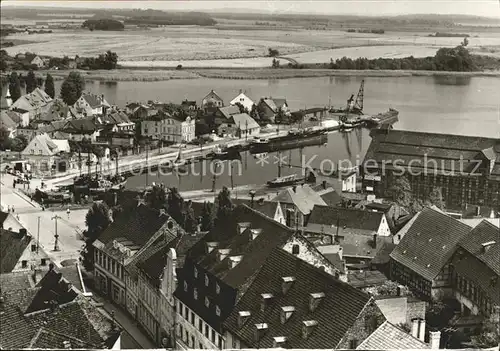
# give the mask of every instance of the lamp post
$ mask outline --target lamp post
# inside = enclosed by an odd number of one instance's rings
[[[56,251],[60,251],[58,239],[59,237],[57,230],[57,220],[61,218],[60,216],[56,215],[52,217],[52,220],[55,220],[55,232],[54,236],[55,240],[54,247],[53,251],[58,252]]]
[[[251,206],[253,209],[254,205],[254,198],[256,194],[256,191],[252,189],[252,190],[249,191],[249,194],[251,198]]]

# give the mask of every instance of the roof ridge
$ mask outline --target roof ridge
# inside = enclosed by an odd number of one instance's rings
[[[272,218],[263,213],[252,208],[245,204],[240,204],[236,207],[240,207],[241,206],[247,209],[261,217],[262,217],[266,220],[269,220],[272,224],[277,226],[290,232],[296,232],[296,231],[289,227],[281,223],[276,221]]]

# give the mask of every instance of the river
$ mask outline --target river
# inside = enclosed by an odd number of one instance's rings
[[[372,114],[385,111],[390,107],[400,110],[400,120],[394,128],[407,130],[492,137],[500,137],[500,79],[496,77],[470,77],[442,76],[440,77],[370,77],[365,79],[364,109],[365,113]],[[86,89],[99,94],[104,94],[110,103],[124,106],[128,102],[153,100],[179,102],[185,99],[200,101],[212,88],[221,96],[226,104],[242,89],[255,101],[264,96],[285,97],[290,107],[296,109],[308,107],[332,105],[342,107],[351,93],[357,93],[362,77],[321,77],[274,80],[239,80],[205,79],[176,80],[152,82],[87,82]],[[321,159],[328,159],[335,163],[339,160],[362,160],[370,141],[367,130],[360,130],[344,135],[337,133],[330,134],[327,145],[305,148],[302,152],[302,157],[308,160],[313,157],[318,157],[311,163],[317,167]],[[260,184],[277,176],[277,167],[274,163],[274,155],[270,155],[268,164],[261,165],[252,155],[242,154],[242,170],[240,174],[237,163],[233,165],[233,185]],[[171,186],[177,186],[183,190],[211,188],[213,179],[210,173],[210,165],[205,166],[208,174],[204,174],[199,164],[193,171],[198,175],[180,176],[176,175],[150,176],[149,181],[159,181]],[[223,173],[217,180],[217,189],[222,185],[230,185],[229,168],[225,162]],[[145,176],[136,176],[129,179],[127,187],[144,186]],[[301,155],[298,149],[291,153],[285,152],[281,156],[292,157],[292,164],[301,164]],[[299,170],[285,167],[281,174],[288,174]],[[56,81],[56,92],[62,82]]]

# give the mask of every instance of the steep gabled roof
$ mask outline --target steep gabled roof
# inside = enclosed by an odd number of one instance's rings
[[[223,100],[214,90],[211,90],[202,100],[209,98],[209,97],[220,100],[220,101],[224,101]]]
[[[340,227],[343,227],[377,232],[384,215],[383,213],[356,209],[322,206],[315,205],[308,220],[308,226],[312,225],[337,226],[338,222]]]
[[[66,122],[66,123],[62,129],[65,131],[68,131],[73,133],[77,133],[90,134],[96,131],[97,127],[93,121],[92,118],[82,118],[78,119],[72,119]]]
[[[0,273],[10,273],[14,268],[19,261],[23,253],[28,246],[32,240],[32,238],[26,234],[22,234],[4,229],[0,229]]]
[[[358,346],[356,350],[377,350],[404,349],[408,350],[419,349],[429,349],[430,346],[401,329],[386,321],[382,325]]]
[[[474,228],[473,228],[471,232],[466,235],[460,240],[459,245],[475,257],[486,265],[498,275],[500,275],[500,229],[488,221],[484,220]],[[486,252],[482,250],[482,244],[488,243],[492,243]]]
[[[254,280],[224,323],[224,327],[239,338],[246,345],[251,348],[273,348],[274,337],[286,337],[286,348],[305,349],[331,349],[336,347],[367,305],[372,301],[369,295],[337,279],[323,271],[278,248],[274,248]],[[308,338],[304,339],[302,334],[304,321],[313,321],[317,323]],[[315,310],[310,312],[310,298],[313,293],[320,293],[324,294]],[[267,323],[267,329],[259,341],[255,341],[255,334],[256,324]],[[282,308],[288,306],[295,308],[286,323],[281,323],[281,314]],[[282,289],[283,277],[295,277],[287,293],[283,294]],[[241,328],[238,324],[239,312],[250,311],[250,315]],[[262,294],[272,294],[273,297],[263,311],[261,308]]]
[[[244,113],[237,113],[239,114],[235,114],[230,117],[234,124],[234,125],[238,126],[239,129],[243,131],[259,128],[259,124],[251,117],[248,114]]]
[[[425,208],[409,226],[407,232],[392,252],[390,257],[401,264],[407,267],[428,280],[434,279],[449,260],[455,250],[458,243],[464,237],[471,231],[470,227],[451,217],[443,213],[430,208]]]
[[[306,185],[291,187],[293,188],[287,188],[279,193],[279,194],[275,197],[270,201],[290,204],[294,204],[298,208],[300,212],[304,214],[308,214],[312,211],[314,207],[318,205],[322,206],[326,206],[326,204],[318,193],[312,189],[309,185],[305,184]]]
[[[227,106],[218,108],[219,112],[227,119],[230,119],[232,115],[240,114],[240,110],[238,106],[229,105],[231,106]]]
[[[274,221],[268,217],[244,205],[241,205],[235,208],[234,213],[229,223],[216,227],[195,244],[188,253],[188,258],[223,281],[228,285],[236,289],[241,288],[262,266],[274,247],[282,246],[294,235],[294,231]],[[241,262],[235,267],[231,269],[228,262],[229,257],[220,262],[217,258],[217,249],[208,254],[205,245],[209,242],[219,242],[219,249],[231,249],[231,255],[243,255]],[[237,226],[239,222],[251,223],[251,227],[255,229],[263,229],[254,240],[249,240],[250,230],[246,230],[245,234],[239,234]]]

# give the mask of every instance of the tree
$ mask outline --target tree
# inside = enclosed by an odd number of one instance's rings
[[[60,95],[64,102],[68,105],[73,105],[79,98],[82,95],[85,83],[83,79],[78,72],[71,72],[61,85],[61,91]]]
[[[192,207],[192,203],[193,202],[189,201],[184,204],[184,228],[187,233],[192,233],[196,232],[197,228],[197,224],[198,224]]]
[[[121,216],[124,212],[123,207],[120,205],[116,205],[111,209],[112,213],[112,216],[113,222],[116,222]]]
[[[162,209],[166,209],[166,205],[167,195],[164,187],[158,186],[157,185],[152,187],[151,191],[148,192],[145,196],[145,200],[146,204],[150,207],[158,210]]]
[[[6,62],[4,57],[2,57],[4,56],[0,57],[0,71],[2,71],[2,72],[6,71],[8,67],[7,62]]]
[[[236,105],[239,109],[241,114],[242,113],[248,113],[248,109],[247,111],[244,106],[239,102],[236,102],[235,106]]]
[[[217,196],[217,211],[216,220],[217,224],[221,223],[231,217],[234,207],[230,196],[230,192],[228,188],[224,186]]]
[[[103,202],[95,202],[89,210],[86,215],[85,222],[87,226],[87,237],[94,240],[108,227],[111,222],[110,213],[109,207]]]
[[[13,102],[17,101],[21,96],[21,85],[20,80],[16,72],[12,72],[10,76],[9,77],[9,90],[11,98]]]
[[[85,270],[89,272],[93,271],[94,267],[94,251],[93,242],[96,240],[92,239],[89,238],[85,240],[85,245],[83,249],[80,254],[81,256],[81,261]],[[85,236],[86,232],[84,232]]]
[[[10,149],[11,141],[10,137],[9,139],[10,132],[2,125],[0,127],[0,150],[4,151],[2,150]]]
[[[258,114],[257,107],[254,103],[250,111],[250,116],[255,119],[259,117]]]
[[[28,144],[28,142],[25,136],[23,135],[17,135],[16,137],[11,140],[10,149],[13,151],[20,152],[24,150]]]
[[[445,206],[442,195],[442,191],[440,187],[434,187],[432,191],[428,194],[426,201],[428,206],[433,205],[437,207],[441,210],[444,210]]]
[[[270,57],[274,57],[279,56],[279,51],[275,49],[271,48],[268,48],[268,56]]]
[[[416,213],[422,210],[423,207],[421,202],[416,199],[413,194],[410,183],[407,177],[404,174],[403,176],[397,177],[391,187],[391,191],[393,195],[393,201],[397,204],[407,209],[411,213]]]
[[[464,37],[463,41],[461,43],[462,46],[465,47],[469,44],[469,41],[467,37]]]
[[[174,187],[170,189],[167,200],[168,206],[168,212],[171,217],[182,227],[184,227],[184,201],[182,197],[177,188]]]
[[[499,329],[499,317],[498,312],[494,311],[490,316],[490,317],[484,320],[483,323],[480,334],[476,336],[472,337],[472,343],[474,344],[474,348],[490,348],[498,346],[500,342]]]
[[[28,94],[32,92],[37,87],[37,83],[35,75],[33,71],[31,70],[30,70],[27,75],[26,78],[26,93]]]
[[[214,222],[213,213],[213,204],[209,202],[204,202],[201,215],[201,230],[204,231],[210,231],[213,227]]]
[[[115,69],[117,65],[118,59],[118,55],[114,52],[108,50],[105,55],[105,63],[104,68],[109,69]]]
[[[56,97],[55,96],[55,90],[53,77],[49,74],[47,74],[45,82],[45,92],[52,98]]]

